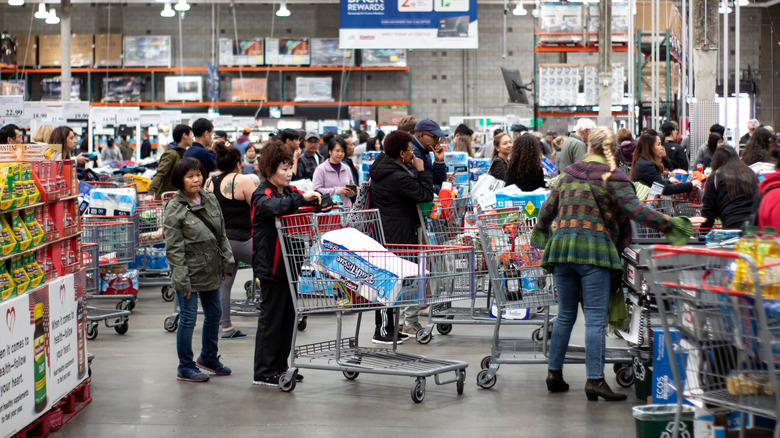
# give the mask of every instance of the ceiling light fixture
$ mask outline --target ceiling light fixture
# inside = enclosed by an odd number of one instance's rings
[[[10,6],[23,6],[25,2],[24,0],[8,0],[9,7]]]
[[[175,10],[180,12],[184,12],[189,11],[191,7],[187,2],[186,0],[179,0],[174,7]]]
[[[281,17],[288,17],[291,15],[291,11],[287,8],[286,2],[281,2],[281,4],[278,11],[276,12],[276,16]]]
[[[165,4],[164,8],[161,12],[160,14],[162,17],[169,18],[174,17],[176,13],[175,12],[171,7],[170,1],[166,1]]]
[[[749,0],[738,0],[738,5],[741,6],[748,6],[749,4]]]
[[[725,12],[724,11],[723,7],[721,5],[718,10],[719,14],[724,14],[724,13],[728,14],[732,13],[733,9],[729,6]]]
[[[522,2],[521,1],[517,3],[516,8],[512,11],[513,15],[518,16],[526,16],[528,13],[526,9],[522,6]]]
[[[45,3],[40,3],[39,6],[38,11],[33,16],[37,19],[46,19],[49,15],[47,10],[46,9]]]
[[[54,8],[50,8],[48,16],[44,21],[48,24],[59,24],[60,22],[60,18],[56,16],[56,12]]]

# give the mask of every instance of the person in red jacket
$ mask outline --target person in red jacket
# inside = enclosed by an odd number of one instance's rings
[[[772,153],[773,158],[777,160],[776,172],[770,173],[765,175],[765,179],[759,185],[759,191],[761,195],[761,201],[758,213],[758,224],[759,230],[763,230],[763,228],[768,226],[773,227],[777,230],[780,229],[780,147],[776,147]]]

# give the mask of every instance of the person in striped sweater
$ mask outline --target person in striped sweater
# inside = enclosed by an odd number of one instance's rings
[[[688,218],[667,216],[643,205],[636,196],[632,182],[625,174],[616,169],[617,139],[611,128],[598,127],[590,131],[586,158],[567,167],[552,188],[549,197],[541,207],[536,225],[531,233],[531,245],[544,251],[541,265],[553,274],[558,296],[559,311],[552,334],[548,359],[548,375],[546,382],[550,392],[568,391],[569,385],[563,380],[562,369],[571,332],[577,316],[579,300],[581,296],[585,318],[586,382],[585,390],[588,400],[595,401],[600,397],[608,401],[626,400],[626,395],[612,392],[604,379],[606,326],[612,278],[620,279],[622,270],[620,254],[631,241],[630,219],[663,232],[670,243],[680,245],[687,243],[692,231],[692,225]]]

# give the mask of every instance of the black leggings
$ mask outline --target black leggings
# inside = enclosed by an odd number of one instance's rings
[[[292,339],[296,325],[295,311],[290,291],[288,284],[271,281],[261,280],[262,300],[260,307],[260,315],[258,319],[258,327],[255,341],[254,380],[276,376],[286,371],[288,367],[287,359],[290,355]]]

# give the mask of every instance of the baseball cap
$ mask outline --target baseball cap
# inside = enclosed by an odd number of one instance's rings
[[[242,131],[243,134],[247,134],[247,135],[251,133],[252,129],[251,127],[247,126],[248,127],[244,127]]]
[[[415,132],[419,132],[428,131],[435,135],[439,137],[445,137],[448,135],[443,132],[438,124],[434,121],[430,119],[426,118],[418,121],[417,125],[415,127]]]
[[[316,138],[319,140],[320,138],[319,134],[315,131],[307,131],[306,134],[305,139]]]

